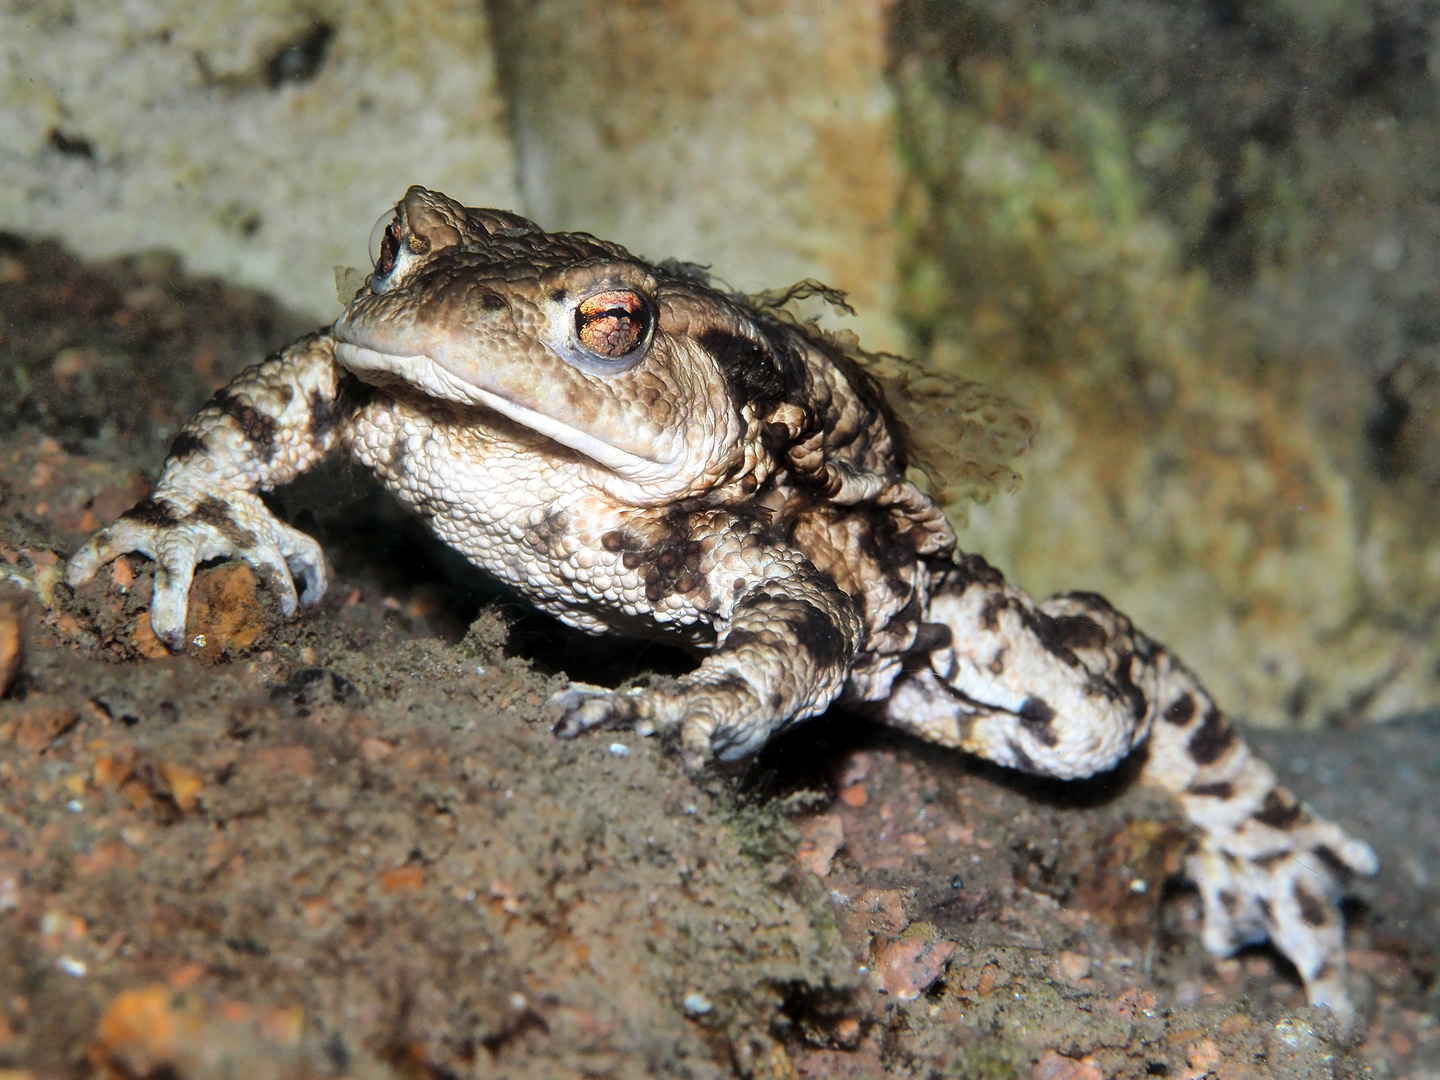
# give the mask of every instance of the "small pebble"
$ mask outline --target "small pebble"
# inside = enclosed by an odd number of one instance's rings
[[[82,803],[78,800],[72,799],[67,804],[67,810],[72,813],[82,813],[84,808]]]
[[[1279,1041],[1289,1047],[1296,1049],[1303,1049],[1313,1045],[1316,1040],[1314,1030],[1309,1023],[1299,1018],[1291,1017],[1285,1017],[1275,1023],[1274,1030]]]
[[[959,874],[955,874],[950,881],[950,887],[956,890],[960,890],[964,888],[964,884],[963,877]]]
[[[629,747],[624,744],[618,743],[610,743],[608,749],[610,754],[617,757],[628,757],[630,753]]]
[[[1144,894],[1148,888],[1148,884],[1144,879],[1136,878],[1131,881],[1129,887],[1132,892],[1136,894]]]
[[[84,977],[88,972],[87,965],[82,961],[67,955],[61,955],[57,961],[57,967],[64,973],[76,978]]]
[[[699,993],[691,993],[684,998],[683,1007],[687,1015],[694,1016],[703,1016],[712,1011],[713,1005],[707,997]]]

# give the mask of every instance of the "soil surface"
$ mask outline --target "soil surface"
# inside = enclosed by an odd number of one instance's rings
[[[546,698],[569,677],[611,683],[690,663],[663,648],[587,638],[535,614],[467,569],[360,475],[335,465],[275,496],[271,505],[324,542],[335,576],[323,603],[288,622],[246,566],[222,562],[196,577],[187,656],[169,656],[148,631],[149,563],[130,556],[73,593],[58,578],[74,546],[146,493],[177,424],[240,367],[306,328],[266,298],[184,276],[163,256],[81,266],[53,246],[0,237],[0,574],[0,891],[0,1077],[1030,1077],[1034,1078],[1440,1076],[1434,957],[1440,942],[1440,717],[1325,734],[1256,733],[1256,741],[1305,797],[1377,846],[1386,868],[1358,889],[1349,949],[1359,1027],[1339,1032],[1327,1011],[1307,1009],[1296,973],[1267,948],[1217,962],[1198,946],[1199,901],[1179,877],[1186,842],[1174,806],[1132,782],[1135,768],[1068,786],[1021,778],[833,714],[791,733],[737,773],[689,778],[665,742],[609,732],[561,743]]]

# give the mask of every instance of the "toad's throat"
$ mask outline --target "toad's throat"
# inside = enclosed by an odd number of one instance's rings
[[[673,464],[670,460],[637,454],[599,436],[512,400],[500,392],[484,388],[458,376],[428,355],[402,355],[383,352],[363,345],[342,341],[336,343],[336,352],[343,365],[360,377],[379,376],[385,381],[398,379],[434,397],[483,406],[527,428],[583,455],[623,476],[653,475]]]

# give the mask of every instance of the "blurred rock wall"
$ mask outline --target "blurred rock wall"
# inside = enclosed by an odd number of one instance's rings
[[[3,0],[0,17],[0,229],[59,237],[78,253],[93,256],[155,248],[179,251],[188,268],[265,288],[298,310],[327,321],[338,313],[333,264],[366,265],[366,236],[375,220],[415,181],[454,191],[478,202],[509,205],[517,202],[513,157],[496,88],[484,8],[468,0],[205,0],[148,0],[120,5],[94,0]]]
[[[491,0],[502,78],[509,94],[522,194],[529,213],[549,227],[592,231],[655,257],[669,256],[706,265],[732,287],[750,292],[814,276],[849,292],[861,317],[850,326],[885,348],[901,346],[892,322],[897,238],[892,224],[900,174],[894,150],[894,97],[884,77],[888,4],[882,0],[758,0],[746,3],[629,2],[598,4],[585,0]]]
[[[1226,705],[1258,722],[1303,724],[1390,717],[1440,700],[1440,332],[1435,200],[1440,161],[1440,69],[1431,58],[1435,4],[1157,3],[1109,0],[1082,6],[1042,0],[964,0],[899,6],[894,45],[908,183],[903,209],[902,313],[930,365],[990,381],[1016,396],[1040,421],[1020,492],[972,511],[961,542],[986,553],[1035,593],[1077,587],[1103,592],[1194,666]]]

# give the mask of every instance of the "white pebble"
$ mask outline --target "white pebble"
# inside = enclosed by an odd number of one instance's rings
[[[84,977],[88,972],[87,965],[82,961],[67,955],[61,955],[57,961],[57,967],[64,973],[76,978]]]
[[[685,1012],[691,1016],[703,1016],[712,1011],[713,1005],[707,997],[700,993],[692,993],[686,996],[682,1004]]]
[[[609,752],[613,755],[619,757],[625,757],[630,754],[630,750],[625,744],[617,743],[611,743],[608,748]]]
[[[82,813],[84,808],[80,801],[72,799],[67,804],[67,810],[72,813]]]

